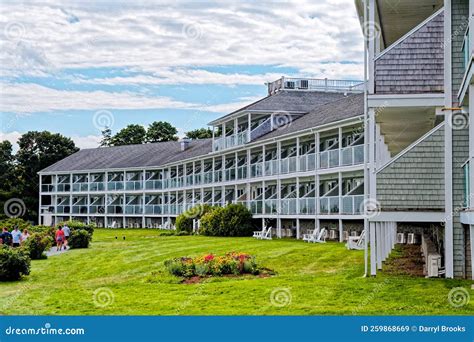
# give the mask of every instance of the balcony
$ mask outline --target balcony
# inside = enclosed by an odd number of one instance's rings
[[[319,199],[319,204],[320,202],[319,209],[319,213],[324,215],[333,214],[339,214],[339,196],[326,196],[328,197],[323,197]]]
[[[125,185],[126,190],[131,191],[135,191],[142,190],[143,186],[143,182],[141,181],[127,181],[126,180]]]
[[[223,150],[231,147],[243,145],[248,142],[248,130],[246,130],[233,135],[218,138],[214,140],[214,150],[217,151]]]
[[[104,214],[105,212],[105,205],[91,205],[90,204],[89,209],[90,214]]]
[[[316,199],[312,197],[307,197],[309,198],[300,198],[299,201],[299,210],[300,214],[303,214],[312,215],[316,214]]]
[[[110,191],[117,191],[124,190],[124,182],[122,181],[112,181],[107,183],[107,189]]]
[[[84,182],[86,183],[73,183],[72,188],[74,193],[75,192],[87,192],[88,190],[88,183]]]
[[[319,153],[319,163],[320,169],[324,169],[337,167],[344,166],[349,166],[362,164],[364,161],[364,145],[354,145],[356,146],[351,146],[340,149],[335,149],[331,150],[323,151]]]
[[[65,213],[69,214],[70,212],[70,206],[68,205],[58,205],[56,208],[56,213],[63,214],[67,214]]]
[[[302,91],[313,90],[329,92],[346,92],[359,93],[364,91],[364,83],[360,81],[346,80],[315,79],[308,79],[294,78],[282,77],[282,78],[268,84],[268,94],[271,95],[281,90],[300,90]]]
[[[68,183],[59,183],[61,184],[57,184],[57,192],[69,192],[70,190],[70,184]]]
[[[87,214],[88,212],[88,206],[86,205],[73,205],[72,208],[72,213],[75,214]]]
[[[123,206],[121,205],[108,205],[107,208],[107,214],[123,214]]]
[[[105,183],[103,182],[91,182],[89,186],[90,191],[94,192],[95,191],[104,191],[105,189]]]
[[[343,214],[347,214],[354,215],[363,213],[363,209],[364,195],[355,195],[351,196],[343,196],[342,201],[342,209],[341,213]]]
[[[142,214],[143,213],[143,209],[142,205],[126,205],[125,208],[125,214],[138,215]]]
[[[145,208],[145,214],[154,215],[158,215],[163,213],[163,210],[162,205],[146,205]]]

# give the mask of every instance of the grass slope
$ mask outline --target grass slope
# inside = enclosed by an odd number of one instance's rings
[[[448,294],[451,288],[462,286],[474,297],[470,281],[415,278],[382,274],[376,277],[363,278],[363,251],[348,251],[340,243],[309,244],[293,240],[258,241],[251,238],[211,238],[199,236],[161,236],[158,230],[96,230],[91,248],[86,250],[76,250],[44,260],[33,261],[31,275],[18,282],[0,283],[0,314],[105,315],[322,315],[352,314],[369,315],[381,314],[385,315],[474,314],[474,300],[460,308],[453,308],[448,301]],[[214,278],[198,284],[181,284],[179,279],[169,275],[162,264],[165,259],[182,256],[194,256],[210,253],[223,254],[230,251],[240,251],[256,255],[259,264],[274,270],[279,275],[269,278]],[[114,300],[110,305],[99,307],[93,302],[94,291],[104,286],[113,292]],[[283,307],[273,305],[270,299],[272,293],[279,293],[276,298],[286,304],[290,295],[292,301]]]

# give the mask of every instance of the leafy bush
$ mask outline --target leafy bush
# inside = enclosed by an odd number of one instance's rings
[[[17,225],[22,232],[25,229],[30,229],[31,225],[29,222],[24,220],[20,218],[10,218],[0,221],[0,226],[1,228],[5,227],[6,228],[10,231]]]
[[[203,215],[212,210],[211,206],[207,204],[200,204],[185,211],[176,218],[176,230],[179,232],[185,231],[189,233],[193,233],[193,220],[200,220]]]
[[[212,276],[252,274],[255,275],[259,273],[259,269],[255,260],[255,257],[244,253],[237,253],[233,252],[222,256],[215,256],[211,254],[195,258],[182,257],[165,261],[165,266],[171,274],[181,277],[189,278],[194,276],[198,276],[202,277],[207,276]]]
[[[31,261],[29,257],[27,252],[22,248],[11,248],[4,246],[6,247],[0,248],[0,281],[7,281],[18,280],[24,275],[28,275],[30,272],[30,267]]]
[[[28,228],[27,228],[29,233],[37,233],[47,235],[51,237],[54,242],[55,237],[55,233],[56,229],[54,227],[48,226],[42,226],[38,225],[36,226],[32,226]]]
[[[68,245],[72,248],[88,248],[91,240],[91,234],[87,231],[83,229],[73,230],[70,236],[68,241]]]
[[[39,233],[32,233],[28,238],[25,243],[25,247],[29,254],[29,257],[34,260],[47,258],[43,251],[50,248],[54,240],[49,234],[48,232],[41,232],[43,233],[37,232]]]
[[[252,214],[246,207],[240,204],[230,204],[229,206],[214,208],[201,217],[201,224],[200,233],[209,236],[251,236],[253,232],[252,221]]]

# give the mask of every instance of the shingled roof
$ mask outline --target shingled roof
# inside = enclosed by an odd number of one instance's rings
[[[288,124],[277,129],[257,139],[256,141],[279,137],[283,135],[294,133],[306,129],[316,127],[354,117],[360,116],[364,114],[364,93],[349,95],[332,102],[324,104],[312,109],[309,113],[298,118]]]
[[[212,152],[212,139],[193,140],[185,151],[181,151],[180,142],[175,141],[145,144],[139,145],[131,145],[90,149],[83,149],[42,170],[41,172],[71,171],[125,168],[158,166],[177,161],[191,158]]]
[[[292,91],[282,90],[275,93],[230,113],[211,122],[210,124],[221,121],[230,117],[237,113],[244,111],[282,111],[307,113],[317,106],[340,99],[345,95],[341,92],[306,91]]]
[[[154,143],[90,149],[84,149],[40,171],[46,173],[66,171],[88,171],[106,169],[137,168],[142,167],[157,167],[167,164],[206,155],[212,152],[212,139],[192,140],[187,150],[181,151],[180,142],[174,141],[170,142]],[[341,94],[337,96],[330,96],[334,101],[317,106],[313,106],[309,113],[296,119],[288,125],[273,131],[255,140],[260,141],[285,135],[354,117],[364,115],[364,99],[363,94],[354,94],[346,96]],[[306,99],[313,92],[304,92]],[[315,97],[319,97],[319,93],[314,92]]]

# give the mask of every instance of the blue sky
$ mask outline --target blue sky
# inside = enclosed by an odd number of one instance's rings
[[[130,123],[147,125],[156,120],[168,121],[178,128],[181,137],[187,130],[203,127],[210,121],[266,95],[264,82],[275,80],[283,75],[319,78],[362,79],[362,37],[352,0],[325,0],[321,1],[258,2],[244,1],[153,2],[147,1],[130,3],[105,1],[88,2],[52,1],[25,3],[2,2],[0,21],[0,139],[14,142],[23,133],[30,130],[48,130],[70,136],[82,148],[97,146],[104,123],[109,124],[114,133]]]

